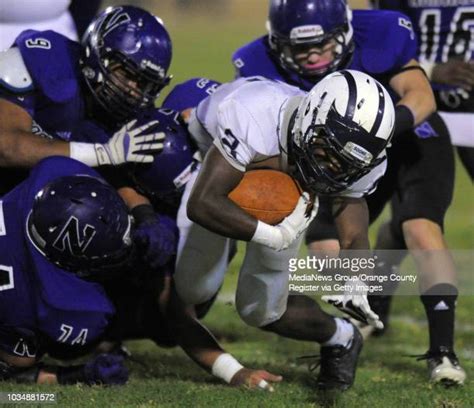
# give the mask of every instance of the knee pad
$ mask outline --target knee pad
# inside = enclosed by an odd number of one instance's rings
[[[236,299],[236,305],[237,311],[240,317],[247,325],[260,328],[268,325],[280,319],[286,309],[282,311],[269,310],[264,303],[247,303],[242,301],[238,296]]]

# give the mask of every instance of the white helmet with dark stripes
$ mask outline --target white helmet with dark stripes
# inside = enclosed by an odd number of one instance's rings
[[[296,175],[308,189],[318,194],[332,195],[343,191],[366,174],[385,159],[385,151],[393,134],[395,114],[393,103],[386,89],[377,81],[368,75],[355,70],[342,70],[329,75],[322,80],[304,97],[297,110],[293,123],[290,127],[290,154],[298,170]]]

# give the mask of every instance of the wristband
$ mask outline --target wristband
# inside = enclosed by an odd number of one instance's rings
[[[412,112],[407,106],[403,105],[397,105],[395,111],[395,126],[394,135],[395,137],[413,128],[415,121],[414,116]]]
[[[231,355],[227,353],[223,353],[216,359],[212,366],[212,374],[217,377],[223,379],[226,383],[230,383],[230,382],[234,375],[244,367]]]
[[[267,246],[275,249],[281,246],[282,241],[281,232],[275,227],[260,221],[258,221],[257,227],[253,236],[250,241]]]
[[[98,167],[99,163],[96,151],[95,145],[90,143],[74,142],[69,142],[70,152],[70,157],[87,165],[91,167]]]
[[[131,213],[137,225],[145,223],[154,223],[157,219],[156,213],[155,212],[153,208],[150,204],[141,204],[131,209]]]

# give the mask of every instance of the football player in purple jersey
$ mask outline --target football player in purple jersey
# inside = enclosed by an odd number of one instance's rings
[[[209,332],[194,316],[201,317],[207,312],[207,305],[200,305],[196,310],[185,307],[174,294],[171,282],[173,262],[158,270],[141,262],[132,238],[134,228],[127,207],[116,191],[93,170],[85,165],[69,158],[52,157],[44,160],[34,167],[29,177],[0,200],[0,338],[0,380],[27,382],[70,384],[76,383],[118,385],[126,382],[129,375],[122,356],[112,353],[98,355],[83,365],[65,366],[50,366],[40,363],[44,352],[61,359],[77,357],[91,350],[104,340],[116,342],[132,338],[147,338],[162,346],[180,345],[193,360],[208,371],[231,384],[271,389],[270,382],[282,379],[265,371],[245,368],[239,363],[229,367],[227,363],[231,356],[223,350]]]
[[[21,179],[17,168],[29,168],[43,158],[52,155],[70,156],[91,166],[118,165],[127,162],[148,162],[153,160],[152,155],[160,151],[162,135],[151,132],[152,123],[135,128],[133,119],[139,111],[152,106],[161,89],[168,84],[170,78],[167,74],[172,55],[171,42],[168,33],[159,19],[144,10],[129,6],[108,8],[92,22],[81,45],[53,31],[25,31],[17,37],[13,46],[0,54],[0,159],[2,191],[7,191]]]

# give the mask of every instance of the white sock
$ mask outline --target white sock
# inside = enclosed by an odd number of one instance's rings
[[[344,348],[349,346],[354,334],[354,328],[351,323],[343,319],[339,318],[335,318],[336,326],[336,330],[333,336],[329,340],[322,344],[322,346],[331,346],[342,345]]]

